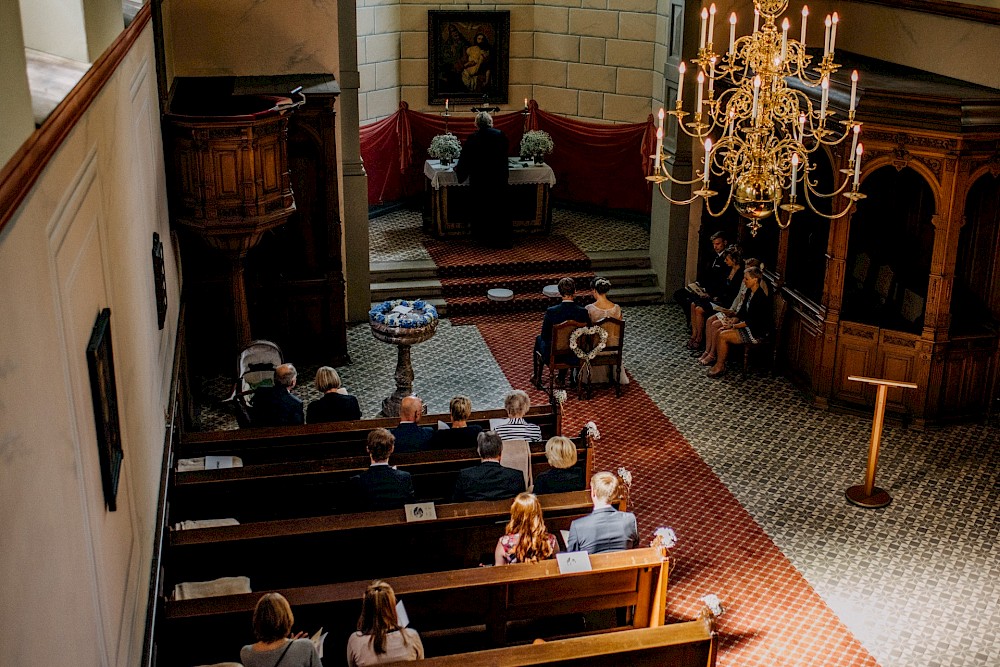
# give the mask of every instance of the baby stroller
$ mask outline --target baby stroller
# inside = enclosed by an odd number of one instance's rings
[[[250,411],[250,400],[257,388],[264,386],[273,386],[275,368],[283,363],[283,355],[279,345],[267,340],[255,340],[250,343],[240,352],[237,365],[238,378],[234,384],[232,394],[223,402],[232,402],[238,424],[242,428],[251,426]]]

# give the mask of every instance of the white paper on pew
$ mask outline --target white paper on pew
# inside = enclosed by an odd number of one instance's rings
[[[405,306],[399,305],[392,309],[391,313],[392,312],[403,314],[409,314],[414,308],[410,306]]]
[[[223,518],[219,519],[187,520],[174,524],[174,530],[187,530],[219,527],[240,525],[238,520],[234,518]]]
[[[229,468],[235,467],[234,462],[234,456],[217,456],[207,455],[205,458],[205,470]]]
[[[425,503],[406,504],[404,507],[407,522],[413,522],[433,520],[437,519],[435,506],[433,502],[427,502]]]
[[[403,628],[408,627],[409,623],[408,615],[403,604],[402,599],[398,599],[396,604],[397,622],[399,626]]]
[[[324,633],[322,626],[310,639],[316,648],[318,656],[321,660],[323,657],[323,645],[328,633]]]
[[[560,573],[563,574],[592,571],[592,567],[588,553],[584,551],[576,552],[561,552],[556,555]]]
[[[448,430],[450,429],[450,425],[444,422],[439,420],[437,423],[437,429],[440,430]]]
[[[563,544],[567,546],[568,548],[570,534],[568,530],[560,530],[560,534],[562,538],[563,542]]]
[[[499,426],[506,423],[507,419],[503,418],[494,418],[489,420],[489,426],[490,430],[495,430]]]

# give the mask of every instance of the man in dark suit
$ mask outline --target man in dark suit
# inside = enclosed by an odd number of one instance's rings
[[[500,463],[504,443],[494,431],[485,431],[478,435],[478,451],[482,462],[477,466],[464,469],[459,473],[453,495],[453,502],[462,502],[482,500],[496,500],[513,498],[526,490],[524,476],[520,471],[504,467]]]
[[[724,251],[729,246],[724,232],[718,231],[711,235],[710,239],[712,244],[712,257],[699,276],[698,283],[707,294],[719,294],[730,270],[724,262]],[[675,301],[682,309],[690,326],[691,310],[691,303],[698,297],[685,286],[675,291],[673,296]]]
[[[421,426],[418,423],[423,411],[422,401],[415,394],[402,399],[400,406],[400,424],[391,431],[395,439],[395,451],[399,453],[406,453],[419,451],[426,449],[434,434],[433,428]]]
[[[370,456],[371,464],[367,471],[351,479],[356,498],[358,509],[375,511],[401,508],[405,504],[414,502],[414,489],[410,473],[397,470],[389,465],[388,461],[394,447],[394,438],[388,430],[381,428],[372,431],[367,438],[367,450]]]
[[[274,371],[274,386],[268,387],[259,387],[254,393],[251,411],[251,426],[277,426],[303,424],[304,419],[303,401],[289,392],[296,386],[297,372],[293,364],[281,364]]]
[[[618,493],[618,478],[610,472],[599,472],[591,478],[591,493],[594,509],[590,515],[575,520],[571,523],[567,545],[568,551],[583,551],[594,554],[625,550],[636,547],[639,540],[636,519],[633,513],[617,511],[610,503]]]
[[[477,129],[466,141],[455,169],[455,174],[460,184],[468,178],[474,210],[469,211],[473,234],[481,242],[491,247],[512,248],[512,225],[508,204],[508,140],[503,132],[493,127],[493,120],[488,112],[483,111],[477,114],[475,121]]]
[[[553,326],[566,321],[577,321],[589,325],[589,316],[585,307],[581,306],[575,302],[575,281],[569,277],[564,277],[557,284],[562,300],[559,304],[549,307],[544,316],[541,333],[536,339],[532,383],[541,390],[541,374],[542,366],[539,359],[539,354],[542,361],[548,361]],[[561,371],[559,377],[560,381],[564,380],[566,371]]]

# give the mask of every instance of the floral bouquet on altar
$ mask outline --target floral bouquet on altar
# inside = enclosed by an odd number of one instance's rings
[[[428,155],[433,158],[440,160],[441,164],[446,165],[460,156],[462,148],[457,136],[450,133],[437,135],[432,138],[428,151]]]
[[[554,150],[554,143],[551,137],[547,132],[539,130],[532,130],[524,133],[520,145],[520,154],[522,158],[533,157],[536,163],[540,163],[542,156],[549,154]]]

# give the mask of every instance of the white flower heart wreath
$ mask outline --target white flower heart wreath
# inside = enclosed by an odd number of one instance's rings
[[[590,362],[606,347],[608,336],[608,332],[603,328],[597,325],[589,327],[582,327],[578,328],[571,333],[569,340],[569,347],[577,357],[585,362]],[[589,352],[579,349],[578,340],[582,335],[595,335],[599,335],[599,343]]]

